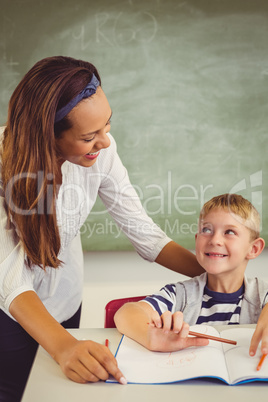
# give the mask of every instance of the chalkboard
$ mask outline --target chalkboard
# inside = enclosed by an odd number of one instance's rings
[[[199,210],[203,203],[215,195],[226,192],[238,192],[253,202],[261,214],[263,237],[268,241],[268,182],[267,178],[268,130],[268,2],[263,0],[110,0],[0,0],[0,75],[0,124],[5,124],[8,100],[18,82],[33,64],[44,57],[61,54],[90,61],[97,66],[102,78],[103,87],[113,111],[111,132],[116,139],[120,156],[148,214],[176,241],[188,248],[193,248]],[[99,200],[91,214],[81,230],[84,250],[124,250],[132,248],[129,241],[117,228]]]

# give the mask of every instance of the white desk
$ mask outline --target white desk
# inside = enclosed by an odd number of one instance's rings
[[[23,397],[22,402],[124,402],[165,402],[174,400],[181,400],[185,402],[199,401],[204,402],[232,402],[235,400],[246,402],[250,402],[257,400],[261,402],[267,400],[268,392],[268,383],[252,383],[234,386],[230,386],[217,382],[198,380],[187,381],[182,383],[159,385],[149,385],[129,384],[124,386],[119,384],[110,384],[102,382],[83,384],[74,383],[65,377],[60,368],[50,356],[45,352],[43,348],[39,347],[32,371]],[[87,338],[104,344],[105,339],[108,338],[110,342],[110,349],[114,354],[121,336],[116,329],[78,329],[80,330],[69,330],[77,339]]]

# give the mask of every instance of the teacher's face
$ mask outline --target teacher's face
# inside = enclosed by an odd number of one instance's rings
[[[110,143],[110,139],[107,135],[110,129],[112,112],[106,97],[101,87],[99,86],[95,94],[79,103],[68,115],[72,124],[71,128],[63,132],[60,138],[56,140],[57,148],[61,164],[66,160],[72,163],[85,167],[90,167],[95,163],[102,149],[109,147]]]

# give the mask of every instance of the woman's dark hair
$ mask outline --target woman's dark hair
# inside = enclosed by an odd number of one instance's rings
[[[58,258],[60,247],[60,239],[57,221],[55,204],[57,193],[56,178],[59,171],[59,165],[57,159],[55,138],[60,138],[63,131],[71,128],[71,122],[67,116],[54,125],[56,111],[64,106],[80,92],[91,80],[93,72],[101,83],[97,69],[90,63],[68,57],[59,56],[46,58],[36,63],[24,77],[15,90],[9,102],[8,119],[3,141],[2,173],[5,196],[5,204],[9,223],[14,224],[25,251],[27,262],[30,267],[35,264],[44,269],[49,266],[56,268],[62,263]]]

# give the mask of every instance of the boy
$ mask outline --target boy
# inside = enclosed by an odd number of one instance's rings
[[[167,285],[157,293],[139,302],[126,304],[119,309],[114,318],[118,330],[145,346],[150,350],[168,352],[185,348],[192,345],[192,338],[188,338],[189,325],[205,323],[209,325],[238,324],[249,324],[258,323],[252,339],[249,352],[251,356],[255,355],[259,342],[262,341],[261,350],[263,354],[268,353],[268,282],[256,278],[248,279],[244,274],[248,261],[257,257],[263,250],[265,243],[259,236],[260,219],[258,213],[251,203],[238,194],[225,194],[213,198],[204,205],[201,211],[199,219],[199,230],[195,237],[196,241],[196,258],[206,272],[199,276],[186,281]],[[208,341],[204,339],[196,338],[197,345],[207,345]]]

